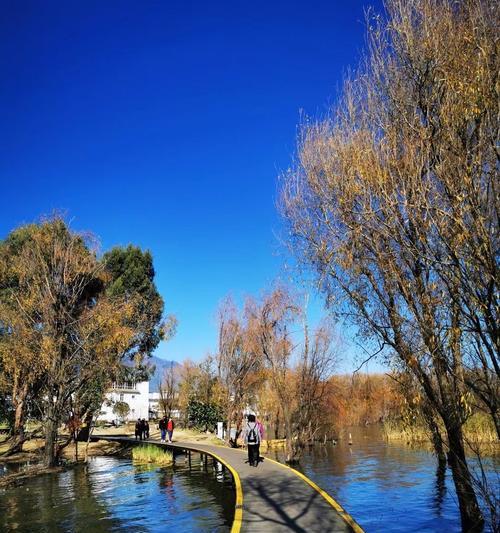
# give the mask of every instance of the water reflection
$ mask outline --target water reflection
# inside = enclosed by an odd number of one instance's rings
[[[191,470],[183,457],[178,458],[174,466],[166,468],[140,467],[133,465],[130,460],[113,458],[95,458],[89,464],[62,473],[36,477],[29,481],[0,493],[0,531],[37,531],[50,533],[68,531],[81,532],[130,531],[148,532],[165,531],[172,528],[182,532],[215,531],[230,531],[234,512],[234,495],[231,478],[221,470],[221,466],[211,460],[203,461],[193,456]]]
[[[437,470],[437,462],[431,453],[422,449],[413,449],[402,444],[386,443],[381,434],[379,427],[352,428],[353,445],[349,446],[346,439],[339,440],[338,445],[314,446],[306,451],[300,468],[312,479],[336,498],[367,532],[449,532],[460,531],[460,517],[451,475],[443,468]],[[276,452],[276,458],[282,460],[281,452]],[[493,468],[494,462],[490,461],[489,466]]]
[[[447,469],[445,463],[438,463],[437,469],[436,471],[435,486],[434,509],[437,516],[442,516],[443,512],[443,506],[445,501],[446,491],[446,473]]]

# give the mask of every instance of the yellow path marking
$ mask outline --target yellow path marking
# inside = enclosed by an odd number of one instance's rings
[[[289,466],[284,464],[265,456],[265,460],[268,460],[290,470],[302,479],[307,483],[314,489],[334,508],[349,526],[353,529],[354,533],[364,533],[364,530],[356,522],[343,508],[343,507],[326,492],[317,485],[305,475],[299,471]]]
[[[219,456],[211,451],[206,450],[202,450],[201,451],[199,447],[198,450],[193,450],[210,455],[230,470],[234,480],[236,488],[236,499],[235,512],[231,533],[239,533],[242,525],[243,509],[243,492],[240,478],[238,473],[232,466]]]

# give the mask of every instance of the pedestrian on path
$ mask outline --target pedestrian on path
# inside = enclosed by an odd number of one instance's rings
[[[135,425],[135,435],[136,441],[138,438],[142,440],[142,423],[141,419],[138,419]]]
[[[256,424],[259,431],[260,437],[260,441],[261,443],[264,438],[264,427],[262,423],[258,418],[256,421]]]
[[[161,436],[161,442],[165,443],[166,439],[167,425],[167,421],[166,416],[163,416],[159,423],[159,427]]]
[[[249,414],[248,417],[247,427],[245,429],[244,442],[247,446],[248,452],[248,461],[249,465],[257,467],[260,457],[260,445],[261,437],[259,429],[256,422],[256,418],[254,414]]]
[[[172,439],[174,428],[174,423],[171,417],[168,420],[167,424],[167,428],[168,438],[169,443],[172,443]]]

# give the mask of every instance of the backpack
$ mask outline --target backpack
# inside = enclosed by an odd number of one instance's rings
[[[247,440],[249,444],[255,444],[258,442],[256,430],[256,426],[253,426],[255,427],[251,428],[248,434]]]

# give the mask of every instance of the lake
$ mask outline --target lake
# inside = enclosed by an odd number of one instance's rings
[[[235,495],[230,474],[216,461],[209,459],[206,467],[197,454],[193,454],[191,469],[183,456],[177,456],[175,466],[162,468],[137,466],[128,459],[112,457],[92,458],[87,466],[82,465],[62,473],[39,476],[0,493],[0,531],[81,532],[105,532],[112,531],[157,532],[171,530],[182,532],[226,532],[230,530],[234,513]],[[450,471],[436,475],[437,466],[434,456],[426,450],[412,448],[400,443],[386,443],[379,427],[352,428],[353,445],[349,447],[347,435],[336,445],[319,445],[308,449],[299,468],[335,498],[368,533],[385,532],[460,532],[460,517]],[[490,481],[498,486],[499,459],[488,460]],[[282,453],[276,452],[273,457],[282,460]]]
[[[182,456],[177,456],[175,466],[162,468],[134,465],[131,460],[112,457],[90,458],[88,466],[82,465],[64,472],[35,477],[19,486],[0,491],[0,531],[45,532],[49,533],[66,532],[119,532],[124,531],[145,532],[164,532],[168,530],[183,532],[229,532],[233,521],[235,497],[230,474],[224,471],[219,463],[209,460],[206,468],[197,455],[193,454],[191,469]]]
[[[298,468],[336,499],[368,533],[381,532],[461,532],[460,516],[452,478],[449,470],[438,476],[436,459],[431,453],[423,449],[410,447],[402,443],[386,442],[379,426],[349,429],[336,445],[316,446],[307,450]],[[496,485],[498,495],[499,479],[498,474],[500,462],[498,458],[488,460],[490,482]],[[347,435],[348,431],[352,433],[353,444],[349,447]],[[278,451],[274,457],[283,459]]]

